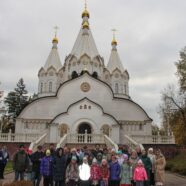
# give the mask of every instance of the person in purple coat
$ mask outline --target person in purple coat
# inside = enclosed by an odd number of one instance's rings
[[[40,166],[40,172],[43,177],[43,185],[46,186],[53,186],[53,158],[52,158],[50,150],[48,149],[46,152],[46,156],[42,158]]]
[[[119,186],[120,184],[120,176],[121,168],[119,164],[116,156],[114,155],[112,155],[111,160],[112,160],[110,164],[110,176],[109,185],[112,186]]]

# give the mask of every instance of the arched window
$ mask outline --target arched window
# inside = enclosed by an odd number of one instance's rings
[[[93,72],[92,77],[96,78],[97,80],[98,76],[98,73],[97,72]]]
[[[40,91],[42,94],[43,90],[43,83],[41,83],[40,87]]]
[[[128,86],[124,85],[124,93],[127,94],[127,87]]]
[[[141,123],[139,126],[139,130],[143,130],[143,125]]]
[[[119,87],[118,83],[115,83],[115,93],[118,94],[119,92]]]
[[[74,79],[78,77],[78,73],[75,71],[73,71],[71,75],[71,78]]]
[[[52,82],[49,82],[49,92],[52,92]]]

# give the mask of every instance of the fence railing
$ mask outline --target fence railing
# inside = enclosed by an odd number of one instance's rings
[[[90,134],[84,133],[86,134],[68,134],[67,137],[67,143],[81,143],[79,144],[84,143],[93,144],[100,143],[104,143],[104,136],[101,134]]]
[[[173,135],[168,136],[154,135],[130,135],[131,138],[139,143],[144,144],[175,144],[175,139]]]
[[[34,141],[34,140],[39,138],[42,135],[40,134],[21,133],[11,133],[11,131],[8,133],[0,133],[0,142],[30,142]]]
[[[67,138],[68,134],[65,134],[60,140],[57,144],[56,146],[57,148],[65,146],[65,145],[67,142]]]

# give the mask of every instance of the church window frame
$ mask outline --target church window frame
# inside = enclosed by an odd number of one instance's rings
[[[43,90],[44,86],[43,82],[41,82],[40,87],[40,93],[43,93]]]
[[[49,83],[49,92],[52,92],[53,84],[51,80]]]
[[[115,83],[115,93],[118,94],[119,94],[119,83]]]

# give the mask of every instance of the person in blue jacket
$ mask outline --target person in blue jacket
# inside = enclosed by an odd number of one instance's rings
[[[114,155],[112,155],[111,160],[112,160],[110,164],[110,176],[109,185],[112,186],[119,186],[120,184],[120,176],[121,168],[119,164],[116,156]]]
[[[53,186],[53,158],[52,158],[50,150],[48,150],[50,149],[46,150],[46,156],[42,158],[40,166],[40,172],[43,177],[43,186]]]

